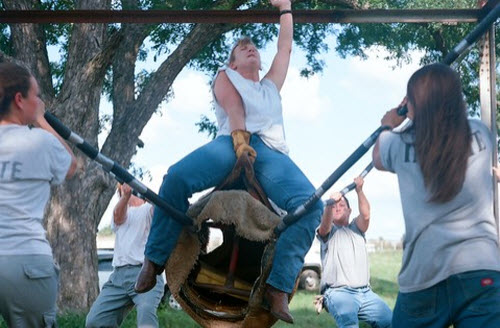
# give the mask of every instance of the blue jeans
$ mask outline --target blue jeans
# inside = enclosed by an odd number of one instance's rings
[[[236,161],[231,136],[220,136],[209,143],[197,149],[172,166],[164,178],[158,195],[179,210],[185,212],[189,207],[188,199],[192,194],[215,186],[222,182],[231,171]],[[315,189],[305,176],[289,157],[266,146],[258,136],[252,135],[250,145],[257,151],[257,156],[254,166],[255,175],[268,197],[281,208],[291,212],[301,205],[314,193]],[[322,202],[318,202],[309,213],[287,228],[279,237],[276,244],[272,270],[268,278],[267,283],[280,290],[289,293],[293,290],[296,279],[303,265],[304,257],[311,245],[314,237],[315,228],[319,225],[323,209]],[[159,208],[155,208],[152,225],[145,251],[145,256],[154,263],[162,265],[167,261],[176,244],[181,231],[183,227]]]
[[[392,312],[386,303],[376,294],[372,291],[370,287],[353,288],[347,287],[338,287],[336,288],[328,288],[324,294],[324,304],[330,313],[334,318],[339,328],[347,327],[352,328],[359,326],[359,321],[364,321],[368,323],[373,327],[391,327]]]
[[[402,327],[406,328],[417,327],[424,327],[428,328],[453,326],[457,328],[479,327],[486,328],[500,327],[500,272],[484,270],[478,270],[453,275],[433,286],[423,290],[409,293],[399,293],[396,302],[393,319],[393,327]]]

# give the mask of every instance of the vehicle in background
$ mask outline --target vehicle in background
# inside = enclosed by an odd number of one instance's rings
[[[320,250],[320,245],[318,240],[315,237],[310,249],[306,255],[304,259],[304,263],[299,279],[299,288],[304,289],[310,291],[318,291],[320,286],[321,273],[322,269]]]
[[[113,270],[112,262],[113,258],[113,249],[103,248],[101,249],[97,249],[98,259],[98,271],[99,287],[99,291],[101,290],[104,284],[109,278]]]

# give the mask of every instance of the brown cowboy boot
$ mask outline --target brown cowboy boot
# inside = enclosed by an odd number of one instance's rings
[[[162,273],[164,268],[156,264],[145,258],[140,272],[137,279],[136,283],[134,287],[135,292],[139,293],[143,293],[147,292],[153,288],[156,284],[156,276]]]
[[[293,324],[294,320],[292,316],[289,311],[288,304],[288,294],[269,285],[267,287],[264,297],[265,302],[269,305],[269,310],[272,315],[276,318],[291,324]]]

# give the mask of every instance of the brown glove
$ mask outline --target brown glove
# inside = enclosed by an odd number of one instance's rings
[[[231,134],[233,141],[233,147],[238,159],[243,153],[247,153],[251,161],[254,162],[257,155],[256,151],[249,145],[251,136],[250,132],[243,130],[233,130]]]

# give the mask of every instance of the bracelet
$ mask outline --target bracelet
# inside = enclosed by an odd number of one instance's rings
[[[284,10],[280,11],[280,16],[284,14],[288,14],[288,13],[292,14],[292,10]]]

